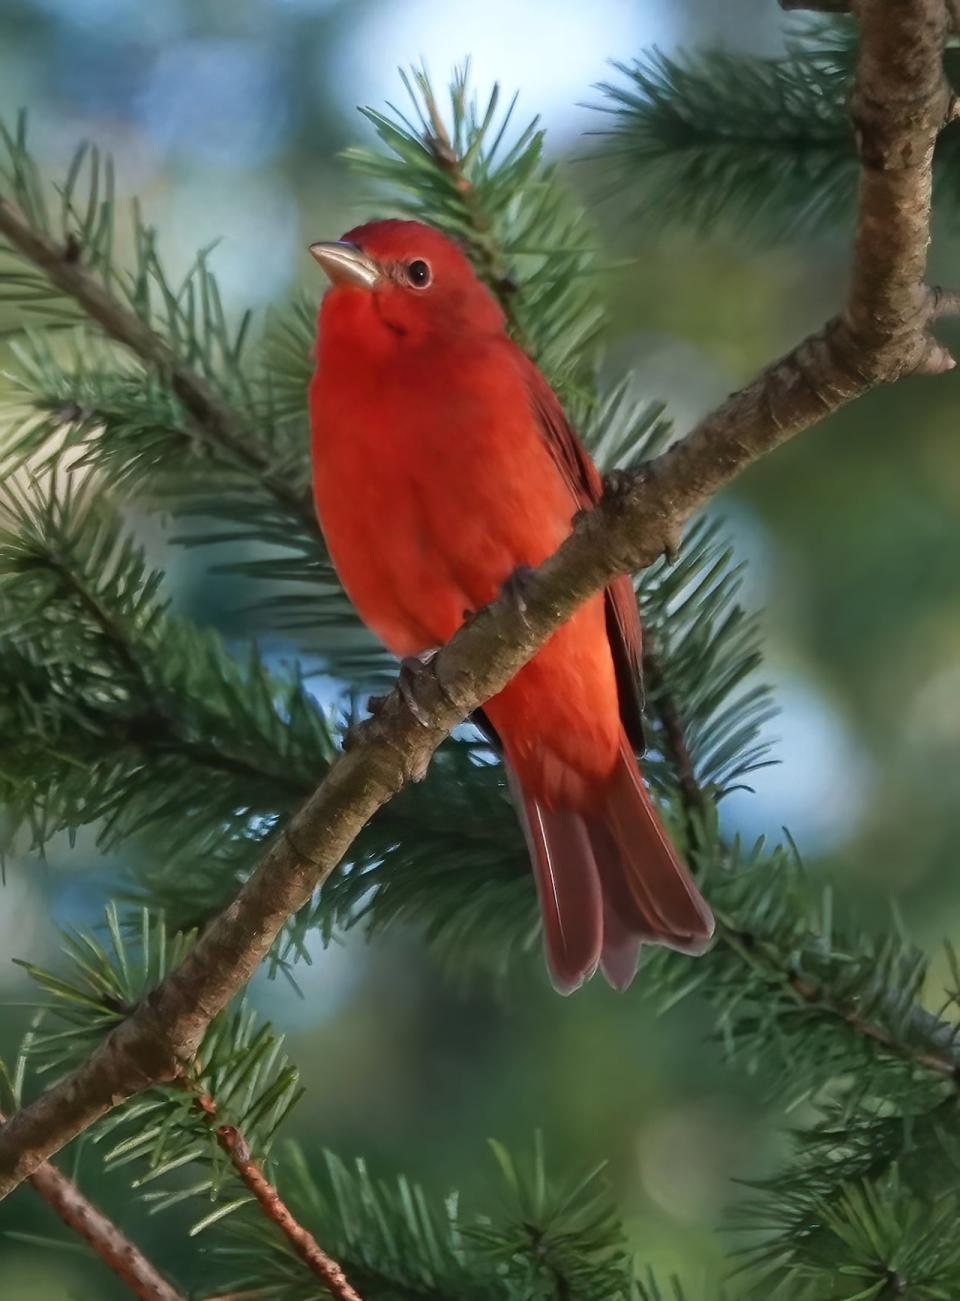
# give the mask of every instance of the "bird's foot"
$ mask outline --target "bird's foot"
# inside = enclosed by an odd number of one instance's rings
[[[343,731],[340,740],[342,751],[348,752],[356,748],[361,742],[363,738],[363,730],[365,725],[369,720],[352,721]]]
[[[425,727],[431,726],[431,721],[426,715],[418,702],[416,690],[418,681],[437,654],[437,648],[413,656],[405,657],[401,662],[397,683],[397,687],[409,710],[421,725]]]
[[[637,473],[628,470],[614,469],[603,477],[603,489],[604,497],[613,501],[621,500],[627,496],[637,481]]]
[[[519,565],[506,579],[501,586],[502,593],[513,603],[525,625],[527,625],[527,593],[534,570],[531,566]]]

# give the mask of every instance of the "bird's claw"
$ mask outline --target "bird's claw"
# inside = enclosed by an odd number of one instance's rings
[[[525,625],[527,624],[527,593],[530,580],[534,572],[532,567],[525,565],[520,565],[506,578],[501,587],[501,592],[513,603]]]
[[[615,501],[620,500],[627,496],[634,485],[637,477],[635,473],[627,470],[616,469],[603,476],[603,490],[605,498]]]
[[[356,748],[362,739],[364,724],[366,720],[352,722],[343,730],[340,740],[341,748],[344,752],[348,752]]]
[[[431,727],[431,721],[424,712],[417,699],[416,690],[418,680],[438,652],[435,649],[413,656],[405,657],[401,662],[397,683],[397,687],[411,713],[423,727]]]

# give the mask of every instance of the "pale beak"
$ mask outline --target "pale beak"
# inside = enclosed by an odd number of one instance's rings
[[[309,246],[309,252],[319,264],[334,285],[349,285],[370,289],[380,280],[380,268],[357,246],[346,241],[316,242]]]

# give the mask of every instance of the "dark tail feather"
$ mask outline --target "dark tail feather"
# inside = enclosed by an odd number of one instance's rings
[[[600,962],[600,966],[604,976],[611,987],[621,992],[626,990],[632,982],[637,970],[642,944],[641,938],[625,924],[612,906],[609,895],[604,889],[603,922],[603,941]]]
[[[643,783],[631,748],[623,737],[620,760],[598,807],[587,817],[571,809],[549,809],[522,790],[508,764],[507,773],[528,842],[541,908],[546,957],[552,983],[560,993],[569,994],[593,975],[599,964],[612,987],[626,990],[635,975],[641,942],[657,943],[694,956],[705,951],[715,928],[711,911],[669,841]]]
[[[709,908],[669,840],[641,778],[634,756],[625,738],[621,742],[621,758],[598,809],[587,825],[606,901],[624,929],[645,941],[660,944],[694,956],[704,952],[714,932],[714,921]]]
[[[594,974],[598,964],[603,937],[603,915],[600,882],[584,820],[572,810],[549,810],[522,791],[508,767],[510,782],[525,831],[532,860],[541,910],[546,958],[551,980],[558,992],[569,995]]]

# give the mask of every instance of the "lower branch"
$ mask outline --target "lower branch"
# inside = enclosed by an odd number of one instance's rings
[[[84,1239],[108,1269],[115,1273],[140,1301],[185,1301],[181,1294],[169,1285],[134,1243],[129,1240],[116,1224],[87,1199],[74,1182],[49,1163],[44,1163],[37,1168],[29,1179],[32,1186],[70,1228]]]
[[[762,963],[766,972],[791,991],[799,1003],[829,1019],[843,1021],[854,1035],[871,1040],[886,1052],[949,1079],[955,1088],[960,1090],[960,1034],[957,1029],[919,1006],[911,1009],[897,1037],[879,1021],[865,1017],[855,1003],[837,998],[830,986],[797,971],[794,956],[761,942],[757,936],[733,924],[731,918],[717,915],[717,941],[733,950],[747,966]],[[646,646],[644,654],[645,677],[652,689],[650,703],[659,717],[663,731],[663,748],[678,781],[679,800],[683,813],[688,847],[695,841],[698,818],[710,798],[697,781],[682,719],[666,687],[664,672],[654,647]],[[896,1012],[900,999],[892,999],[888,1008],[891,1018]]]
[[[288,1239],[296,1252],[314,1274],[320,1279],[331,1296],[338,1301],[362,1301],[361,1297],[350,1284],[341,1266],[323,1251],[309,1232],[300,1225],[261,1170],[251,1159],[242,1137],[234,1127],[226,1125],[217,1128],[216,1133],[219,1144],[229,1156],[235,1169],[266,1215]]]
[[[241,1133],[233,1125],[216,1123],[217,1103],[208,1094],[195,1090],[186,1083],[195,1095],[197,1108],[202,1112],[213,1131],[220,1147],[227,1154],[236,1173],[254,1197],[265,1215],[288,1240],[296,1253],[324,1286],[334,1301],[363,1301],[351,1285],[339,1263],[322,1250],[311,1233],[301,1225],[257,1163],[253,1161],[248,1147]]]

